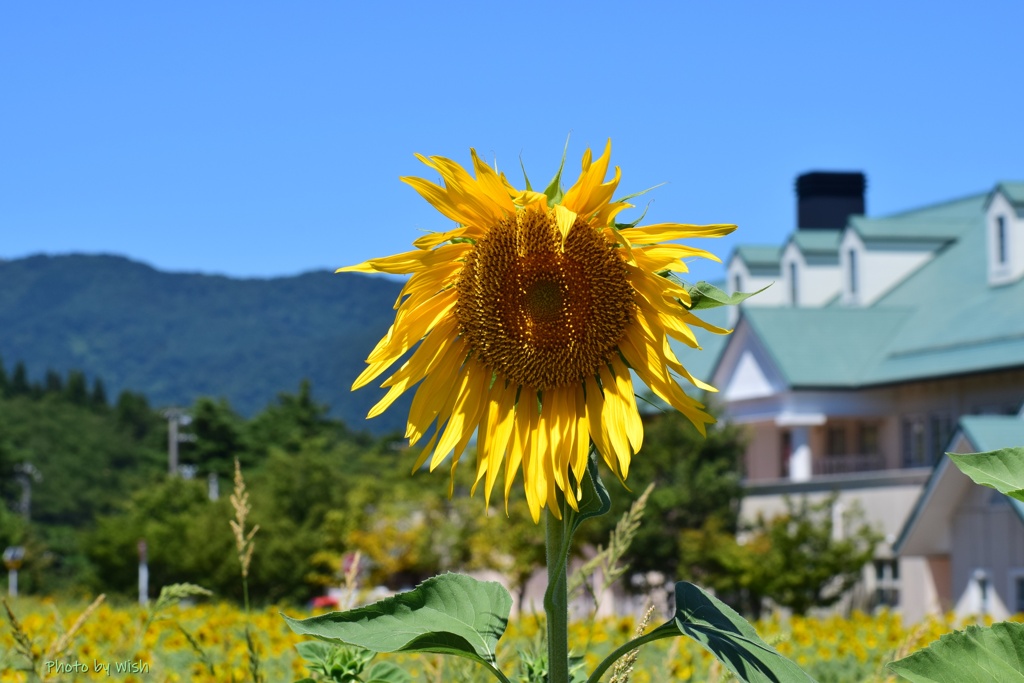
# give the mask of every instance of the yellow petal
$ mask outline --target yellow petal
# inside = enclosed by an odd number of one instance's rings
[[[669,223],[664,223],[626,229],[631,244],[650,244],[684,238],[693,237],[717,237],[726,235],[736,230],[736,225],[728,224],[694,225]]]
[[[440,411],[457,379],[457,373],[468,352],[467,346],[464,340],[460,339],[445,349],[443,357],[434,370],[425,378],[416,391],[410,409],[405,436],[410,439],[410,445],[415,444],[426,432]]]
[[[560,234],[561,240],[560,245],[563,251],[566,238],[577,217],[576,213],[559,204],[554,207],[556,223]]]

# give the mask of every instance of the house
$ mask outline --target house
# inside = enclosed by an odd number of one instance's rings
[[[954,585],[946,587],[939,547],[926,544],[933,527],[917,525],[905,533],[904,525],[920,506],[919,497],[942,470],[955,481],[954,468],[932,470],[957,434],[965,448],[980,423],[970,416],[1016,415],[1024,403],[1024,183],[998,183],[990,191],[886,216],[865,217],[863,174],[815,172],[797,179],[798,227],[783,245],[739,246],[727,262],[727,288],[751,292],[773,282],[773,286],[724,316],[732,315],[733,334],[723,339],[704,337],[706,354],[688,354],[690,372],[719,388],[718,400],[729,420],[746,426],[750,442],[745,456],[746,494],[741,514],[748,519],[783,511],[783,495],[823,496],[839,491],[838,512],[858,505],[887,538],[867,574],[860,607],[891,603],[910,615],[945,607],[965,580],[957,560],[947,559]],[[930,504],[925,519],[938,515]],[[922,591],[929,580],[938,588]]]
[[[894,545],[894,550],[904,563],[917,562],[922,565],[922,580],[907,584],[903,590],[904,619],[916,622],[926,614],[952,610],[960,616],[988,614],[999,620],[1024,611],[1024,504],[993,489],[976,485],[947,458],[941,458],[936,465]],[[1024,414],[1023,410],[1018,417],[995,415],[964,416],[960,421],[948,452],[977,453],[1024,446]]]

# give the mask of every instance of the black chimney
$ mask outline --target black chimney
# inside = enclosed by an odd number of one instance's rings
[[[865,174],[858,172],[818,172],[805,173],[797,177],[796,188],[798,199],[798,229],[817,228],[843,229],[850,215],[864,215],[865,211],[864,193],[866,185]]]

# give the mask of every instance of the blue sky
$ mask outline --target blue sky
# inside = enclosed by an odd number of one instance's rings
[[[613,164],[621,165],[623,193],[667,182],[652,193],[647,222],[738,223],[736,236],[702,243],[725,259],[736,242],[780,243],[795,225],[794,178],[809,170],[863,170],[868,176],[867,212],[877,215],[988,190],[999,180],[1024,179],[1021,129],[1024,95],[1019,83],[1024,2],[979,0],[970,3],[670,2],[623,4],[597,2],[521,3],[17,2],[0,11],[0,258],[74,252],[122,254],[166,270],[267,277],[335,267],[407,249],[419,231],[451,227],[398,176],[432,174],[412,156],[416,152],[468,162],[471,146],[520,184],[519,156],[537,185],[553,174],[568,134],[570,179],[575,179],[582,150],[613,140]],[[696,264],[694,279],[721,276],[721,266]]]

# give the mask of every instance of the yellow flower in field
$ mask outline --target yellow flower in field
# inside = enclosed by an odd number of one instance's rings
[[[700,403],[683,393],[673,373],[705,389],[714,389],[691,376],[668,347],[669,336],[698,349],[690,324],[721,334],[728,331],[706,324],[691,312],[687,290],[666,275],[687,270],[681,257],[717,258],[703,250],[664,241],[682,238],[722,236],[736,229],[733,225],[700,226],[666,223],[640,227],[617,225],[614,217],[631,204],[613,198],[621,172],[606,182],[611,142],[596,161],[587,149],[578,181],[564,193],[559,186],[560,171],[546,193],[517,189],[471,152],[475,177],[446,157],[417,157],[443,177],[443,187],[416,177],[401,178],[458,227],[415,240],[416,250],[339,269],[345,271],[412,274],[398,298],[395,323],[367,358],[368,368],[354,381],[353,390],[368,384],[415,347],[409,359],[382,384],[390,391],[367,415],[373,418],[418,382],[405,433],[413,445],[435,428],[414,469],[430,459],[431,471],[453,452],[452,472],[474,433],[478,431],[476,485],[483,481],[487,501],[502,470],[506,499],[521,466],[526,496],[535,522],[545,506],[559,516],[558,490],[576,507],[591,440],[612,472],[625,480],[632,455],[641,448],[643,428],[636,404],[629,368],[658,396],[687,416],[700,430],[713,421]]]

